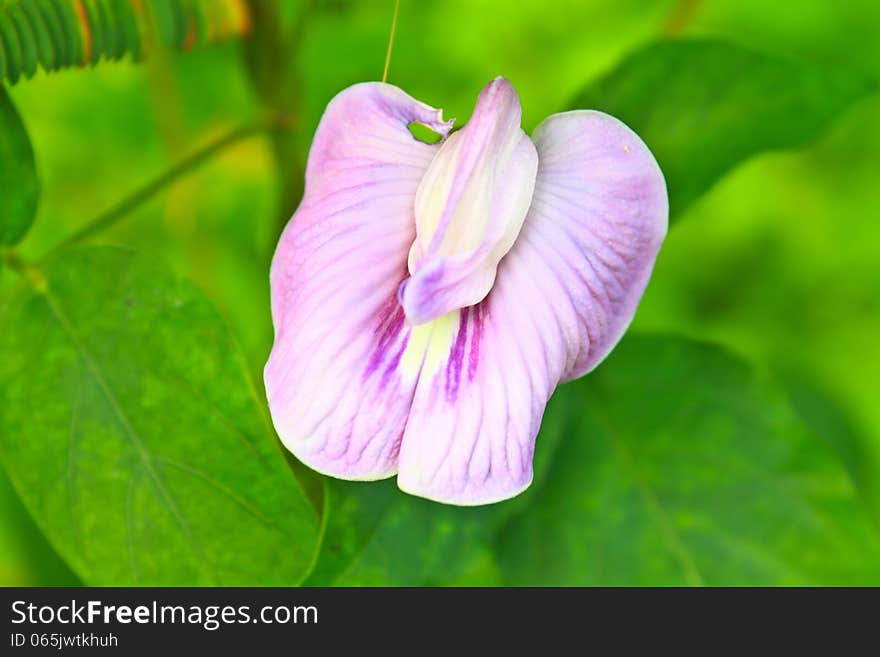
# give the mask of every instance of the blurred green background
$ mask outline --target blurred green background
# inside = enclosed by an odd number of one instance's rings
[[[858,437],[858,468],[880,462],[880,119],[880,95],[873,94],[840,115],[818,139],[799,149],[758,155],[737,167],[683,213],[668,237],[632,329],[670,332],[719,343],[764,370],[780,374],[796,388],[806,383],[834,402],[834,412],[822,419]],[[880,3],[873,1],[656,0],[503,2],[496,0],[403,0],[388,80],[423,101],[445,109],[445,116],[467,119],[480,88],[496,74],[508,77],[520,93],[527,132],[547,115],[565,108],[578,91],[637,47],[661,36],[711,36],[794,60],[856,70],[880,79]],[[326,103],[336,92],[352,83],[381,77],[393,1],[332,0],[314,3],[297,34],[291,84],[296,137],[286,161],[300,164],[279,171],[270,141],[261,135],[239,142],[159,194],[95,242],[132,245],[160,256],[198,285],[215,302],[242,345],[257,378],[273,338],[268,308],[268,265],[281,224],[282,201],[301,175],[308,142]],[[37,259],[62,238],[198,147],[263,112],[260,96],[248,72],[245,41],[232,40],[183,53],[159,51],[139,65],[126,60],[47,74],[7,87],[32,138],[42,189],[38,218],[19,251]],[[0,585],[64,585],[78,582],[37,529],[0,470]],[[301,6],[285,2],[285,21],[299,22]],[[0,293],[14,285],[14,274],[0,271]],[[800,398],[806,413],[817,410],[806,393]]]

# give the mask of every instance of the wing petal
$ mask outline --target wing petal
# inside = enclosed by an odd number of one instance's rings
[[[280,238],[271,269],[272,307],[275,341],[263,375],[272,417],[281,440],[299,459],[320,472],[347,479],[377,479],[395,474],[398,451],[418,372],[418,356],[405,356],[411,330],[396,299],[397,288],[407,275],[407,253],[416,235],[413,208],[417,186],[439,147],[415,140],[407,128],[410,122],[424,123],[445,137],[452,125],[442,121],[441,112],[417,101],[390,84],[366,83],[349,87],[331,100],[319,125],[309,154],[304,199]]]

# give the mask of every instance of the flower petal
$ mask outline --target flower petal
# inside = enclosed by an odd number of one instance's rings
[[[411,331],[396,300],[397,289],[407,274],[406,254],[415,237],[413,205],[418,184],[439,147],[415,140],[406,126],[413,121],[423,123],[445,136],[452,124],[442,122],[441,112],[416,101],[394,86],[367,82],[350,87],[331,100],[317,130],[309,156],[304,199],[281,237],[271,268],[272,308],[275,342],[263,375],[273,421],[284,444],[305,463],[320,472],[347,479],[373,479],[391,476],[396,470],[397,454],[422,354],[406,354]]]
[[[494,282],[498,263],[513,245],[527,213],[534,186],[538,160],[534,145],[521,129],[521,109],[517,93],[506,79],[498,78],[488,84],[481,93],[471,119],[463,129],[451,135],[436,154],[419,187],[415,201],[417,236],[410,251],[408,264],[411,277],[400,287],[399,298],[410,323],[417,325],[463,307],[474,305],[486,297]]]
[[[534,140],[540,160],[532,204],[516,244],[499,264],[496,284],[481,304],[452,314],[453,330],[438,333],[436,350],[448,347],[442,362],[426,361],[417,385],[400,452],[398,483],[404,491],[439,501],[464,505],[491,503],[516,495],[531,483],[534,442],[547,401],[558,383],[585,373],[605,357],[629,325],[645,287],[667,227],[668,204],[664,180],[656,162],[642,141],[620,121],[598,112],[578,111],[551,116],[535,131]]]
[[[562,380],[580,377],[598,365],[620,340],[632,320],[647,283],[668,227],[668,199],[665,181],[656,160],[641,139],[620,120],[598,111],[579,110],[552,115],[537,127],[533,136],[541,158],[541,170],[527,221],[530,227],[521,248],[539,250],[554,273],[556,283],[548,300],[558,318],[569,350]]]

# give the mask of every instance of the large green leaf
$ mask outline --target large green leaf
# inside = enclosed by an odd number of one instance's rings
[[[876,88],[862,76],[844,68],[825,69],[786,62],[712,39],[655,42],[625,59],[618,67],[580,93],[572,103],[572,108],[603,110],[623,120],[643,138],[655,155],[665,175],[669,190],[671,215],[673,219],[735,165],[761,151],[799,146],[818,135],[841,112]]]
[[[4,88],[0,85],[0,246],[15,244],[25,235],[33,222],[37,207],[39,187],[37,178],[33,151],[28,134],[12,102]]]
[[[151,259],[125,250],[103,247],[63,251],[45,270],[34,290],[19,291],[0,313],[0,452],[14,485],[50,541],[86,583],[98,585],[296,584],[310,566],[318,536],[317,516],[286,466],[239,351],[212,305],[190,284],[173,277]]]
[[[755,376],[745,364],[715,347],[668,337],[628,337],[595,374],[568,387],[578,389],[583,423],[562,442],[545,486],[533,494],[531,506],[502,530],[498,542],[500,566],[508,581],[515,584],[606,585],[679,584],[747,585],[880,584],[880,538],[833,451],[794,414],[785,396]]]
[[[321,552],[307,585],[405,585],[410,586],[457,583],[482,585],[496,583],[484,571],[475,572],[490,549],[492,537],[505,521],[523,508],[523,497],[488,506],[472,508],[447,506],[408,495],[398,490],[394,481],[356,483],[327,479],[325,504],[325,533]],[[576,424],[576,405],[569,403],[568,395],[564,392],[552,400],[545,414],[536,448],[534,486],[538,486],[545,480],[557,446]]]

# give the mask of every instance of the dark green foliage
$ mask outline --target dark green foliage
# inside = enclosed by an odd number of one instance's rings
[[[39,187],[35,166],[34,153],[27,133],[19,115],[5,90],[0,86],[0,247],[17,243],[26,233],[33,222],[37,207]]]
[[[601,110],[620,118],[640,135],[656,156],[669,186],[671,216],[673,220],[734,165],[761,151],[798,146],[813,138],[844,110],[876,88],[863,76],[843,68],[829,69],[786,62],[724,42],[708,40],[681,40],[655,42],[624,59],[614,70],[582,91],[571,104],[572,108]]]
[[[682,339],[656,336],[627,337],[592,377],[563,387],[559,392],[582,409],[582,420],[562,444],[545,486],[536,492],[528,509],[503,531],[498,542],[501,570],[512,585],[765,585],[880,584],[880,536],[831,448],[793,412],[779,389],[756,378],[748,366],[719,348]]]

